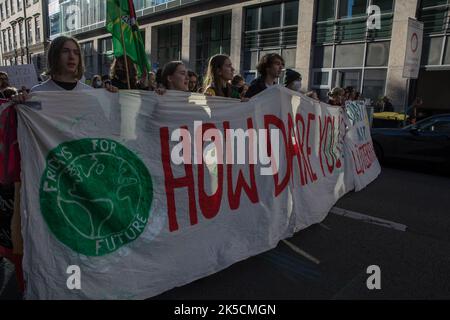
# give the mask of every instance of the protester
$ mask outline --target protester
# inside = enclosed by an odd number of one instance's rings
[[[345,90],[339,87],[334,87],[328,94],[329,98],[328,103],[329,104],[333,106],[343,106],[345,97]]]
[[[128,75],[129,75],[127,79],[127,74],[125,60],[124,56],[120,56],[115,58],[111,66],[110,73],[112,85],[120,89],[137,89],[137,69],[135,65],[127,55]],[[130,87],[128,87],[128,79],[130,83]]]
[[[100,78],[102,79],[102,84],[103,88],[105,88],[109,86],[111,86],[111,79],[109,75],[104,75]]]
[[[207,72],[205,76],[204,87],[204,94],[208,96],[217,96],[240,99],[240,95],[238,91],[234,89],[230,83],[234,76],[234,72],[235,70],[232,65],[230,58],[226,55],[219,54],[210,58],[208,65]]]
[[[168,90],[187,91],[189,90],[189,81],[188,72],[184,64],[180,61],[172,61],[163,66],[161,76],[161,80],[164,88]]]
[[[149,86],[148,89],[149,91],[153,91],[155,90],[157,86],[156,85],[156,74],[153,72],[149,72],[148,75]]]
[[[241,98],[243,98],[245,94],[248,89],[248,85],[245,82],[244,78],[240,75],[235,75],[232,80],[231,83],[233,90],[235,90],[239,93]]]
[[[101,78],[100,75],[94,75],[91,80],[91,86],[96,89],[103,88],[103,83]]]
[[[44,91],[60,91],[67,90],[71,91],[88,90],[94,89],[78,80],[82,78],[84,71],[84,64],[82,59],[80,46],[77,40],[74,38],[66,36],[59,36],[52,41],[49,47],[47,60],[48,66],[47,74],[51,77],[48,80],[31,88],[31,92]],[[24,101],[27,97],[20,93],[17,96],[13,97],[16,102]],[[116,92],[118,88],[110,87],[108,91]]]
[[[318,95],[316,91],[310,91],[305,94],[306,96],[319,101],[319,99]]]
[[[356,90],[351,86],[347,86],[344,91],[344,101],[354,101],[356,97]]]
[[[274,53],[270,53],[263,56],[258,63],[257,70],[260,75],[255,81],[254,79],[245,95],[246,98],[250,98],[261,92],[267,88],[275,84],[277,79],[280,75],[284,66],[284,59],[278,54]]]
[[[301,88],[302,82],[301,84],[302,79],[301,74],[291,69],[286,69],[285,75],[285,79],[284,83],[286,87],[292,90],[297,92],[301,92]]]
[[[6,87],[2,92],[3,96],[5,99],[9,99],[13,97],[15,95],[17,95],[18,91],[16,88],[12,87]]]
[[[189,91],[194,93],[198,92],[199,87],[198,82],[198,76],[194,71],[188,70],[189,86]]]
[[[407,110],[407,114],[409,117],[409,121],[411,124],[415,124],[417,120],[418,116],[418,109],[423,106],[423,101],[420,97],[416,97],[412,104]]]

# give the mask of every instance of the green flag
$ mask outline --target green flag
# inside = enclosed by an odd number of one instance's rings
[[[114,54],[116,57],[124,55],[124,51],[123,44],[125,45],[126,55],[136,64],[139,78],[144,73],[150,71],[150,65],[146,56],[144,43],[139,30],[136,18],[133,2],[132,0],[107,0],[107,11],[106,30],[112,34],[113,42]],[[122,41],[122,32],[123,34],[123,42]]]

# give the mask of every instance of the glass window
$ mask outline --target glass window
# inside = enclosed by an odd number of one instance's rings
[[[274,5],[266,6],[262,7],[261,22],[261,29],[272,28],[281,26],[281,6],[280,4],[276,4]]]
[[[254,30],[258,29],[258,9],[260,8],[252,8],[246,10],[246,15],[245,30],[247,31]]]
[[[422,0],[422,8],[426,7],[430,7],[445,4],[447,4],[447,0]]]
[[[294,2],[289,2],[285,3],[284,14],[284,25],[286,26],[293,25],[297,25],[298,23],[298,19],[299,5],[298,1],[292,1]]]
[[[333,19],[335,18],[335,12],[336,0],[319,0],[318,3],[317,21],[323,21]]]
[[[41,34],[40,32],[41,28],[40,23],[40,18],[41,17],[37,16],[35,18],[35,38],[37,43],[39,43],[41,38]]]
[[[248,51],[244,52],[244,69],[247,70],[255,70],[258,63],[258,52],[256,51]]]
[[[445,51],[443,64],[450,64],[450,37],[447,37],[446,42],[446,47]]]
[[[350,44],[346,45],[337,45],[335,52],[335,67],[358,67],[363,66],[364,54],[364,44]]]
[[[314,50],[314,62],[313,64],[315,68],[328,68],[332,67],[332,53],[333,47],[331,46],[316,46]]]
[[[215,16],[211,18],[211,40],[213,41],[217,40],[220,40],[222,36],[222,16]]]
[[[393,5],[394,1],[392,0],[373,0],[371,1],[372,5],[376,5],[379,6],[382,13],[386,12],[390,12],[393,11]]]
[[[387,66],[389,57],[390,42],[375,42],[371,43],[368,43],[367,51],[367,55],[366,66],[376,67],[381,66]]]
[[[325,86],[329,84],[329,72],[315,72],[313,78],[313,85],[316,86]]]
[[[342,18],[346,18],[364,15],[366,14],[367,6],[368,8],[367,0],[340,0],[339,11],[339,17]]]
[[[374,69],[367,70],[366,68],[364,75],[363,90],[362,94],[365,98],[369,98],[372,100],[376,100],[384,95],[386,79],[387,69],[380,70]]]
[[[280,46],[280,35],[279,31],[269,31],[267,32],[261,32],[260,34],[260,38],[259,47],[265,48],[266,47],[273,47]]]
[[[438,65],[440,64],[440,60],[442,47],[443,37],[435,37],[431,38],[425,38],[423,43],[422,64],[427,65]]]
[[[50,35],[55,35],[60,33],[61,32],[60,27],[60,15],[61,14],[57,13],[55,14],[54,14],[49,17],[50,23]]]
[[[430,127],[430,131],[437,133],[450,133],[450,121],[437,121]]]
[[[357,90],[359,90],[361,81],[361,70],[339,70],[337,71],[336,82],[336,86],[339,86],[343,88],[350,86],[356,89]]]

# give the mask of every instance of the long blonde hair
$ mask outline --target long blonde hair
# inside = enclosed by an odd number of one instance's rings
[[[217,96],[225,96],[225,93],[223,91],[223,87],[227,86],[227,96],[230,96],[231,92],[231,87],[228,83],[223,81],[218,72],[225,64],[226,60],[230,60],[230,58],[226,55],[221,54],[217,54],[210,58],[208,65],[207,71],[205,76],[204,85],[205,90],[210,87],[214,88],[215,92]]]

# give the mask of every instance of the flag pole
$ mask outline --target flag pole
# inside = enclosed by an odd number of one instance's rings
[[[130,83],[129,72],[128,59],[126,51],[126,47],[125,45],[123,32],[122,25],[122,19],[120,16],[120,20],[121,24],[120,23],[121,37],[122,43],[124,55],[125,64],[127,81],[128,89],[129,91],[131,88]]]

